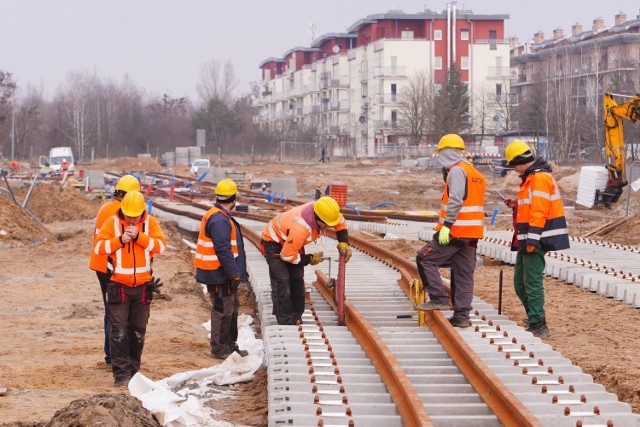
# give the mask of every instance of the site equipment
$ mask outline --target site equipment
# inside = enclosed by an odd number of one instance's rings
[[[605,142],[605,151],[608,162],[606,166],[608,173],[608,179],[605,191],[596,190],[595,204],[602,203],[607,206],[618,201],[624,186],[628,185],[626,174],[625,164],[626,158],[623,131],[623,118],[634,123],[640,119],[640,94],[637,94],[622,104],[618,104],[614,98],[614,94],[608,92],[604,94],[603,104],[604,118]]]

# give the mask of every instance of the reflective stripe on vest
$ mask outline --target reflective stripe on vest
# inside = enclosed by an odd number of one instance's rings
[[[210,210],[206,212],[201,221],[199,234],[197,242],[195,258],[194,263],[195,267],[204,270],[216,270],[220,268],[221,264],[217,256],[214,243],[210,237],[206,236],[206,226],[210,217],[218,213],[222,213],[229,221],[231,228],[230,245],[234,258],[238,256],[238,252],[236,228],[233,222],[227,213],[215,205]]]
[[[527,176],[518,193],[517,224],[517,235],[519,243],[522,247],[528,244],[537,244],[547,251],[565,249],[569,247],[568,231],[560,192],[555,178],[548,172],[537,171]]]
[[[123,252],[127,245],[115,251],[115,262],[112,267],[113,271],[112,280],[117,281],[117,274],[126,275],[131,275],[149,272],[151,271],[151,260],[150,251],[153,246],[153,239],[151,239],[149,247],[144,250],[144,265],[141,265],[129,267],[124,267],[124,259]],[[115,237],[120,237],[122,233],[119,220],[117,216],[113,216]],[[145,215],[144,229],[149,230],[149,215]],[[106,247],[108,250],[109,243],[108,241]]]
[[[451,229],[451,236],[458,238],[471,238],[482,239],[484,235],[484,197],[486,186],[486,181],[484,176],[470,164],[466,162],[460,162],[455,167],[461,167],[466,173],[467,180],[466,184],[465,195],[462,206],[454,223]],[[439,222],[435,228],[436,231],[441,229],[446,217],[446,211],[449,199],[448,194],[448,183],[445,182],[445,187],[440,211]]]

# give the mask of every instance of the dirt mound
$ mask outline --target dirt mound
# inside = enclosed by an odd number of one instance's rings
[[[161,172],[166,169],[158,163],[154,158],[147,157],[143,158],[127,157],[120,157],[115,159],[111,159],[99,162],[99,166],[109,171],[120,174],[126,174],[132,171]]]
[[[31,193],[26,208],[36,216],[41,221],[45,223],[50,223],[56,221],[63,221],[95,218],[100,202],[98,196],[93,194],[87,194],[69,187],[63,187],[55,183],[47,184],[36,184]],[[23,201],[26,196],[26,191],[22,188],[16,196],[19,201]]]
[[[98,394],[89,398],[76,400],[72,402],[66,407],[57,411],[49,422],[33,423],[26,424],[30,427],[57,427],[80,426],[93,426],[97,425],[127,427],[156,427],[161,426],[148,410],[144,408],[139,400],[127,394]],[[24,427],[23,423],[0,424],[4,427]]]
[[[0,204],[0,248],[12,246],[30,246],[47,241],[53,240],[53,235],[47,230],[48,229],[30,216],[19,206],[5,199],[1,199]]]

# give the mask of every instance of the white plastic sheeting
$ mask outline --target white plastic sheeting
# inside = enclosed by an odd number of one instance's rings
[[[250,353],[244,358],[234,352],[221,363],[204,369],[179,373],[159,381],[153,381],[138,372],[131,380],[128,387],[131,395],[139,399],[144,407],[151,411],[161,424],[166,427],[180,427],[203,426],[226,427],[234,425],[223,421],[216,420],[214,411],[202,404],[206,401],[229,397],[233,392],[215,387],[250,381],[257,370],[265,363],[265,353],[262,340],[256,338],[252,327],[253,319],[250,315],[240,315],[238,319],[238,346]],[[210,326],[209,321],[205,326]]]

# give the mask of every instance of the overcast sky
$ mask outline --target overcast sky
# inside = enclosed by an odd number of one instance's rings
[[[270,56],[281,57],[290,48],[310,45],[312,39],[311,24],[315,26],[314,37],[333,32],[343,32],[358,20],[370,15],[398,9],[410,14],[428,8],[435,11],[446,9],[446,1],[429,2],[402,0],[327,0],[319,1],[297,0],[152,0],[5,0],[1,2],[0,47],[0,70],[11,72],[20,85],[43,86],[46,96],[53,96],[70,71],[95,72],[99,77],[121,81],[126,74],[137,85],[153,95],[188,96],[196,101],[196,86],[202,64],[213,59],[232,62],[240,82],[239,93],[249,92],[249,82],[260,80],[259,63]],[[603,17],[606,26],[612,26],[614,15],[621,11],[626,12],[628,20],[635,19],[639,12],[639,0],[619,0],[612,2],[589,0],[578,2],[563,0],[469,0],[457,2],[458,8],[470,9],[476,14],[507,14],[506,36],[516,36],[522,41],[530,39],[539,29],[550,39],[554,28],[561,27],[568,35],[576,21],[589,30],[595,17]]]

